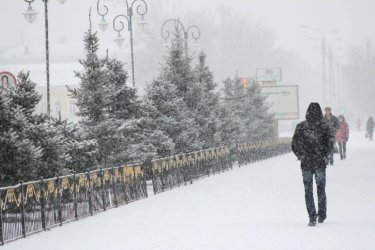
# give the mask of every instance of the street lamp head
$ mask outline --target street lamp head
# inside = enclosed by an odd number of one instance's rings
[[[67,3],[66,2],[67,0],[56,0],[61,4]]]
[[[26,21],[30,23],[33,23],[36,19],[38,12],[36,12],[32,7],[30,3],[27,9],[23,14]]]
[[[109,23],[107,22],[106,21],[104,17],[103,15],[101,20],[98,24],[99,28],[103,31],[106,31],[108,27]]]
[[[125,38],[121,36],[120,32],[118,32],[118,34],[116,38],[114,40],[116,44],[119,48],[123,48],[125,43]]]
[[[138,22],[136,23],[142,27],[143,30],[144,28],[148,23],[144,18],[144,15],[141,15],[141,20]]]

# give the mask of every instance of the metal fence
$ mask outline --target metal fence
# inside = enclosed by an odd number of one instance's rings
[[[291,150],[290,143],[291,145],[291,138],[281,138],[277,139],[274,139],[262,141],[245,143],[237,145],[236,150],[236,157],[238,161],[239,166],[267,159],[283,154],[290,152]]]
[[[147,197],[146,174],[140,164],[98,170],[37,181],[23,183],[10,187],[0,188],[0,244],[21,238],[33,233],[39,232],[56,226],[60,226],[64,223],[86,217],[113,207]],[[192,184],[194,180],[228,170],[233,168],[233,164],[237,161],[239,166],[266,159],[290,152],[290,138],[279,139],[239,144],[234,148],[224,147],[215,148],[153,160],[151,168],[153,189],[155,194],[183,185]]]
[[[92,171],[75,175],[70,175],[43,180],[23,183],[10,187],[0,189],[0,244],[24,237],[30,234],[45,230],[62,224],[71,221],[86,217],[113,207],[143,198],[147,197],[147,190],[145,177],[140,165],[128,165],[128,166]]]
[[[232,167],[233,159],[232,155],[228,147],[221,147],[219,148],[209,149],[190,153],[177,155],[152,161],[153,184],[154,194],[182,185],[186,185],[187,183],[191,183],[196,179],[223,171],[227,170]]]
[[[291,138],[282,138],[263,141],[238,144],[235,148],[223,147],[198,151],[186,154],[182,154],[155,160],[152,161],[153,184],[154,194],[159,193],[172,188],[191,183],[195,180],[205,176],[208,176],[233,168],[233,164],[236,160],[239,166],[266,159],[285,153],[290,152],[290,148]]]

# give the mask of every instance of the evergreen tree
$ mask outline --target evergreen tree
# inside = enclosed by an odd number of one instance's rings
[[[80,63],[84,68],[83,72],[76,72],[76,77],[80,78],[80,87],[76,89],[69,89],[72,97],[76,99],[76,103],[79,109],[78,115],[82,117],[81,125],[84,138],[88,140],[96,140],[98,144],[98,150],[97,159],[98,163],[106,166],[113,156],[116,145],[113,140],[113,131],[115,130],[115,126],[112,122],[112,120],[108,120],[108,105],[111,101],[108,95],[108,88],[113,89],[109,86],[105,68],[106,60],[104,59],[100,59],[97,54],[99,43],[96,33],[92,33],[90,29],[85,35],[84,39],[86,55],[85,59],[79,60]]]
[[[223,101],[221,105],[221,114],[220,129],[221,139],[225,142],[229,142],[229,144],[245,142],[246,141],[254,141],[266,139],[272,137],[272,122],[273,116],[268,113],[268,107],[265,102],[265,97],[261,95],[260,86],[253,81],[249,86],[245,86],[241,85],[240,81],[237,77],[233,79],[229,78],[224,82],[223,95]]]
[[[178,91],[175,85],[166,80],[164,83],[163,78],[159,80],[154,80],[151,85],[149,85],[147,89],[146,104],[153,107],[155,111],[154,113],[149,113],[150,117],[154,120],[157,128],[167,134],[169,138],[171,138],[174,144],[174,149],[173,153],[182,153],[196,150],[200,148],[200,144],[197,144],[199,133],[198,129],[196,127],[192,113],[187,107],[182,97],[177,96]],[[168,156],[163,154],[162,154],[159,156]],[[168,150],[164,153],[169,153]]]
[[[13,185],[22,180],[26,181],[31,180],[37,176],[38,167],[41,165],[42,152],[42,148],[35,145],[28,137],[28,132],[30,124],[27,118],[24,114],[24,110],[20,107],[12,108],[8,105],[4,105],[4,108],[9,110],[5,112],[8,120],[1,120],[8,124],[8,126],[4,126],[3,125],[0,138],[0,175],[1,185],[5,186],[9,185]]]
[[[182,36],[182,32],[176,25],[174,33],[174,37],[172,40],[171,47],[169,48],[169,52],[165,60],[165,64],[160,75],[165,81],[169,81],[176,86],[178,96],[183,97],[184,101],[189,105],[187,106],[192,106],[194,101],[195,101],[193,96],[189,95],[189,90],[192,86],[195,80],[194,72],[191,68],[191,60],[186,53],[184,43],[184,39]]]
[[[85,172],[98,165],[96,160],[98,147],[95,139],[90,140],[86,140],[83,136],[82,129],[78,124],[73,123],[66,120],[61,121],[60,119],[55,119],[57,120],[53,120],[54,126],[57,130],[59,134],[63,136],[64,145],[63,149],[64,159],[65,164],[64,168],[66,171],[80,173]]]
[[[46,114],[38,116],[33,115],[35,108],[41,97],[35,90],[36,84],[31,81],[28,73],[21,72],[18,76],[18,83],[15,88],[8,89],[4,90],[1,96],[0,109],[2,120],[0,128],[0,142],[2,146],[0,152],[1,157],[0,170],[1,174],[0,178],[4,179],[4,183],[13,184],[21,180],[28,181],[28,180],[37,179],[42,176],[49,177],[59,174],[63,162],[60,154],[61,144],[61,138],[48,121]]]
[[[254,82],[248,86],[245,93],[247,97],[245,106],[249,107],[249,110],[251,112],[251,116],[249,116],[245,120],[245,126],[244,133],[246,134],[246,138],[251,141],[257,141],[271,138],[274,134],[274,129],[273,124],[274,120],[273,115],[269,113],[269,107],[266,102],[266,97],[261,94],[261,89],[260,85]],[[244,117],[246,117],[248,110],[245,110]]]
[[[172,42],[165,64],[162,68],[160,75],[146,88],[146,96],[145,101],[146,105],[150,106],[156,111],[149,115],[155,120],[157,128],[162,131],[171,138],[174,144],[174,153],[183,153],[201,149],[203,144],[199,137],[199,126],[194,118],[196,114],[195,104],[196,98],[193,94],[195,88],[194,83],[195,77],[190,65],[190,60],[185,53],[180,31],[176,27],[175,37]]]
[[[222,90],[223,97],[220,103],[219,119],[218,128],[218,135],[222,144],[230,146],[235,146],[240,140],[241,142],[242,135],[240,134],[241,118],[238,113],[238,107],[239,99],[240,95],[234,90],[236,90],[233,79],[227,78],[224,82],[224,86]]]
[[[96,34],[90,31],[86,33],[85,40],[86,58],[80,61],[84,68],[84,72],[75,74],[81,79],[80,88],[70,90],[73,98],[77,99],[77,104],[82,120],[81,124],[84,132],[85,138],[89,140],[95,139],[98,146],[97,162],[102,166],[117,165],[132,161],[130,162],[142,161],[152,156],[156,155],[156,148],[151,144],[145,140],[144,130],[145,126],[143,117],[142,102],[140,101],[135,89],[131,88],[126,85],[128,74],[124,67],[123,63],[117,60],[105,58],[101,59],[97,56],[97,52],[99,44]]]
[[[196,88],[192,88],[192,94],[195,98],[194,105],[193,107],[196,113],[195,117],[196,121],[199,126],[200,133],[200,137],[204,143],[204,148],[209,148],[213,147],[220,142],[215,139],[217,131],[219,110],[219,94],[215,92],[216,85],[213,79],[213,75],[209,68],[206,64],[206,55],[202,52],[199,56],[199,62],[196,66],[194,71],[196,80],[192,86]]]
[[[98,58],[97,53],[99,42],[95,32],[94,35],[91,30],[86,33],[84,40],[85,44],[86,58],[78,61],[84,68],[84,72],[76,72],[76,77],[80,78],[80,88],[76,89],[69,89],[73,98],[77,99],[77,106],[79,107],[79,111],[78,115],[82,116],[84,121],[88,123],[92,122],[94,124],[103,120],[104,116],[106,96],[102,94],[106,91],[106,82],[104,78],[104,60]]]

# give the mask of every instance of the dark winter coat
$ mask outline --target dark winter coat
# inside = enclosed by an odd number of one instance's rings
[[[371,117],[367,120],[366,127],[366,131],[368,132],[372,132],[374,129],[375,124],[373,118]]]
[[[329,127],[323,120],[323,116],[321,108],[318,103],[311,103],[308,108],[306,114],[306,120],[298,124],[294,133],[292,141],[292,150],[297,157],[301,162],[301,166],[302,170],[317,170],[326,168],[326,160],[330,153],[333,146],[333,142],[331,136],[331,132]]]
[[[329,126],[331,132],[332,140],[335,141],[336,139],[336,134],[338,130],[340,127],[340,123],[337,117],[333,115],[329,118],[325,115],[323,119],[325,123]]]

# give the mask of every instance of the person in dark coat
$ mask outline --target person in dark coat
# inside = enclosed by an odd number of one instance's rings
[[[366,138],[368,137],[371,142],[373,139],[373,135],[374,127],[375,125],[374,120],[372,116],[371,115],[367,121],[366,126]]]
[[[301,162],[301,166],[304,186],[305,190],[305,198],[306,206],[309,217],[309,226],[315,226],[318,217],[318,222],[321,223],[327,218],[327,205],[325,189],[326,181],[326,171],[327,159],[331,151],[333,142],[331,138],[331,134],[330,127],[324,122],[321,108],[318,103],[311,103],[308,108],[305,116],[306,120],[298,124],[295,130],[292,140],[292,150],[297,157]],[[314,174],[317,187],[318,201],[318,214],[316,211],[313,194],[313,180]]]
[[[339,129],[336,134],[336,138],[337,144],[338,142],[340,156],[341,160],[345,159],[346,157],[346,146],[349,136],[349,126],[345,119],[346,118],[342,115],[340,115],[338,116],[339,122]]]
[[[328,160],[328,163],[331,165],[335,164],[334,163],[334,156],[335,150],[337,154],[336,137],[337,130],[339,129],[339,121],[337,117],[332,114],[331,109],[330,107],[325,107],[324,112],[325,110],[324,118],[323,118],[326,123],[330,128],[331,133],[332,147]]]

